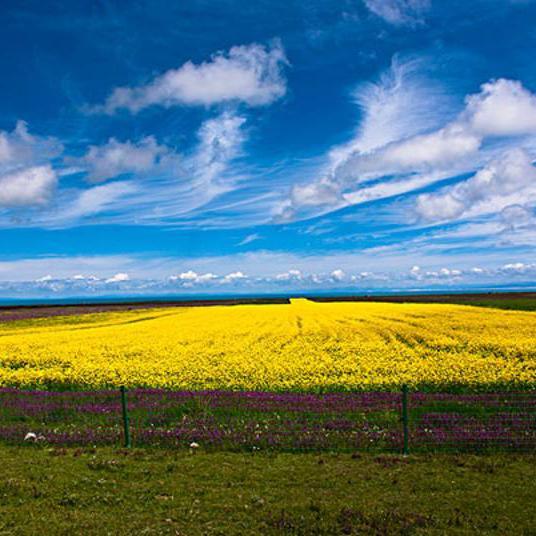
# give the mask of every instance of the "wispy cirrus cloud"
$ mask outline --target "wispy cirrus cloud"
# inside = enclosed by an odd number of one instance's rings
[[[373,13],[387,22],[396,26],[416,26],[424,23],[424,17],[431,7],[431,0],[364,0],[366,7]]]
[[[394,147],[397,142],[410,140],[425,132],[439,128],[451,114],[451,98],[441,85],[426,74],[428,59],[416,57],[403,58],[397,55],[393,59],[389,68],[379,76],[378,80],[361,84],[354,91],[352,97],[361,112],[361,117],[354,137],[346,143],[332,148],[327,156],[325,164],[316,171],[318,177],[302,181],[291,188],[289,199],[281,202],[274,212],[275,220],[291,221],[329,212],[349,204],[344,196],[354,185],[380,178],[389,173],[380,158],[376,164],[376,156],[387,147]],[[391,160],[403,160],[403,155],[392,154]],[[368,168],[359,173],[356,168],[361,165]]]
[[[517,202],[533,188],[533,168],[531,162],[536,152],[536,96],[517,81],[500,79],[483,84],[480,92],[465,97],[465,107],[452,119],[435,129],[420,119],[418,108],[413,115],[412,105],[402,106],[408,101],[422,103],[418,91],[424,91],[421,77],[417,77],[416,88],[411,82],[421,66],[417,63],[402,64],[395,62],[388,73],[375,84],[361,89],[358,101],[365,112],[355,140],[332,150],[329,163],[318,178],[293,186],[288,198],[275,214],[276,220],[290,221],[304,219],[334,211],[339,208],[411,193],[445,180],[476,172],[475,178],[439,194],[425,194],[418,198],[414,214],[426,220],[448,220],[464,216],[469,206],[481,201],[481,206],[494,195],[494,203],[488,204],[488,211],[498,211]],[[493,182],[487,193],[476,194],[477,183],[485,187],[488,180]],[[440,116],[433,111],[426,115],[437,120]],[[433,90],[426,101],[434,103]],[[436,92],[436,101],[441,102],[441,92]]]
[[[159,144],[152,138],[143,138],[138,142],[110,140],[104,145],[90,147],[83,157],[67,159],[69,163],[77,165],[76,171],[84,173],[90,183],[100,183],[87,188],[69,188],[57,193],[57,205],[34,216],[29,224],[55,228],[68,227],[82,223],[132,223],[134,217],[137,224],[170,223],[194,213],[203,206],[223,193],[234,189],[236,176],[229,166],[241,154],[242,146],[247,137],[244,128],[246,118],[230,111],[225,111],[218,115],[207,119],[199,127],[194,146],[180,154],[165,145]]]
[[[238,246],[243,246],[249,244],[262,238],[258,233],[253,233],[244,237],[238,244]]]

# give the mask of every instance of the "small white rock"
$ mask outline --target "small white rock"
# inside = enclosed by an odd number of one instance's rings
[[[37,439],[37,435],[34,433],[30,432],[26,434],[24,438],[24,441],[31,441],[29,440],[36,441]]]
[[[199,448],[200,445],[198,443],[194,442],[193,441],[190,445],[190,448],[195,449]]]

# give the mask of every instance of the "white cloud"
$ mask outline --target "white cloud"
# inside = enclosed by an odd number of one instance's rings
[[[348,204],[357,204],[378,199],[382,199],[410,192],[428,185],[434,182],[448,177],[448,173],[435,172],[433,173],[412,174],[398,179],[393,179],[389,181],[383,181],[367,186],[361,187],[343,194],[344,201]]]
[[[8,208],[45,205],[49,202],[53,195],[57,185],[58,179],[56,171],[51,166],[50,161],[61,154],[63,147],[56,139],[36,136],[30,134],[26,123],[19,120],[12,132],[0,131],[0,207]]]
[[[243,246],[253,242],[261,239],[261,237],[258,233],[254,233],[248,235],[236,245],[241,246]]]
[[[74,281],[84,281],[88,282],[97,281],[100,279],[95,276],[94,275],[86,276],[82,274],[77,274],[73,276],[70,279]]]
[[[375,280],[377,281],[386,280],[389,278],[383,274],[378,274],[373,272],[367,271],[362,271],[362,272],[350,276],[350,281],[371,281]]]
[[[242,127],[246,121],[245,117],[225,112],[220,115],[204,122],[198,132],[199,144],[195,153],[191,158],[188,164],[197,178],[197,182],[205,184],[210,183],[221,177],[229,161],[237,157],[244,139]]]
[[[330,274],[332,279],[339,282],[344,280],[346,277],[346,275],[344,271],[340,269],[336,269],[331,272],[331,274]]]
[[[359,84],[352,96],[362,115],[356,137],[349,142],[333,149],[329,155],[332,174],[340,178],[342,166],[352,156],[360,154],[368,154],[393,142],[408,139],[421,133],[433,130],[440,126],[443,116],[449,115],[450,99],[440,85],[432,81],[422,73],[427,69],[427,60],[417,57],[401,58],[395,54],[388,70],[381,74],[377,81]]]
[[[406,192],[428,184],[440,173],[452,174],[453,168],[471,165],[470,157],[474,157],[480,147],[481,139],[467,130],[463,124],[453,123],[446,127],[429,134],[420,135],[401,141],[391,143],[371,153],[359,153],[350,157],[336,169],[334,178],[321,180],[305,187],[310,189],[325,182],[329,182],[322,189],[329,190],[331,197],[324,196],[324,202],[336,206],[342,190],[352,186],[351,182],[358,183],[388,175],[405,177],[401,180],[390,180],[377,183],[372,186],[358,186],[357,190],[343,194],[342,198],[351,204]],[[292,199],[295,204],[304,206],[303,200],[295,196],[293,189]],[[349,176],[354,179],[348,181]]]
[[[57,175],[50,165],[39,166],[26,168],[1,175],[0,176],[0,207],[19,207],[37,205],[43,205],[49,202],[56,187],[57,183]]]
[[[417,214],[426,221],[440,221],[454,219],[462,216],[471,211],[485,212],[489,211],[494,212],[506,208],[512,202],[512,195],[519,196],[521,199],[536,195],[536,169],[527,153],[519,149],[514,149],[506,153],[500,158],[491,162],[469,179],[434,194],[423,194],[418,197],[416,207]]]
[[[407,171],[417,171],[447,167],[451,167],[453,162],[475,153],[479,148],[481,141],[479,137],[466,130],[462,124],[454,123],[433,133],[422,135],[400,142],[389,145],[382,151],[356,161],[355,173],[379,172],[383,174],[396,173]]]
[[[169,277],[170,281],[177,281],[184,284],[186,286],[191,286],[197,284],[207,283],[218,279],[218,276],[212,273],[208,273],[200,274],[192,270],[187,271],[179,274],[179,275]]]
[[[516,262],[514,263],[509,263],[502,266],[498,271],[511,275],[532,275],[536,276],[536,263],[530,263]]]
[[[118,283],[128,281],[130,278],[128,274],[126,273],[116,273],[116,274],[109,278],[104,282],[109,283]]]
[[[518,81],[503,79],[499,79],[482,84],[480,93],[470,96],[466,99],[467,103],[465,117],[474,131],[484,136],[511,136],[536,133],[536,96],[529,91]]]
[[[111,210],[118,206],[120,203],[124,203],[128,195],[135,193],[138,189],[132,182],[124,181],[120,181],[97,186],[79,192],[71,201],[66,203],[62,209],[44,216],[42,221],[50,226],[59,226],[68,225],[79,220],[87,217],[96,215],[108,209]]]
[[[291,200],[293,205],[301,207],[312,206],[330,205],[334,206],[342,202],[340,188],[328,178],[323,178],[317,182],[308,184],[302,186],[298,185],[293,188],[291,192]]]
[[[404,253],[402,244],[399,249],[381,248],[370,250],[312,256],[267,253],[192,259],[133,257],[47,257],[0,262],[0,289],[4,296],[30,296],[38,294],[44,296],[51,292],[75,296],[120,293],[155,295],[178,291],[193,292],[202,284],[222,292],[234,292],[238,289],[266,291],[279,291],[283,288],[297,292],[304,289],[324,289],[347,288],[355,284],[355,289],[404,289],[447,288],[453,284],[460,286],[471,284],[482,286],[527,284],[536,281],[536,257],[532,254],[522,260],[516,259],[504,264],[505,254],[491,248],[484,253],[478,251],[473,254],[465,252],[446,256],[425,251],[419,245]],[[190,261],[193,268],[173,277],[168,277],[171,268]],[[227,270],[238,265],[246,265],[249,276],[239,270],[227,272],[227,276],[218,276],[208,269]],[[90,277],[73,277],[76,267],[84,269],[78,273],[95,273]],[[419,262],[411,268],[408,264],[408,256]],[[365,269],[352,273],[357,264]],[[451,268],[443,262],[447,260],[457,267]],[[387,271],[378,271],[382,267],[388,267]],[[342,266],[332,271],[332,266]]]
[[[143,175],[154,170],[160,165],[169,164],[169,160],[178,158],[168,148],[157,143],[154,137],[148,136],[137,142],[126,141],[122,142],[112,138],[105,144],[100,146],[90,146],[87,152],[77,163],[88,170],[88,179],[92,182],[100,182],[124,174],[130,174]]]
[[[76,170],[89,171],[89,178],[94,181],[103,180],[129,172],[137,177],[143,176],[146,180],[136,180],[133,176],[86,188],[66,188],[58,191],[58,201],[52,209],[36,213],[27,224],[55,228],[73,226],[91,217],[92,223],[137,224],[147,224],[156,222],[177,224],[180,220],[192,219],[202,215],[202,208],[223,194],[231,192],[244,178],[239,160],[246,137],[243,127],[246,118],[227,111],[203,121],[197,133],[198,142],[189,150],[180,155],[149,137],[136,142],[111,140],[104,145],[90,148],[83,159],[76,159],[78,166]],[[12,225],[6,216],[0,223]],[[230,165],[236,159],[235,166]]]
[[[484,94],[494,87],[508,81],[498,81],[483,85],[481,93],[468,97],[466,107],[457,119],[434,131],[424,134],[417,134],[399,139],[395,139],[371,150],[364,150],[357,144],[338,164],[334,171],[334,176],[340,183],[340,178],[361,181],[386,175],[413,172],[428,172],[440,169],[450,169],[458,167],[479,150],[484,135],[488,135],[490,131],[483,132],[474,126],[474,116],[480,109],[478,104]],[[497,136],[498,130],[492,133]]]
[[[199,274],[196,281],[200,283],[202,283],[212,281],[218,278],[218,276],[212,273],[206,273],[204,274]]]
[[[35,136],[29,133],[27,123],[23,121],[18,121],[12,132],[0,131],[0,169],[7,170],[38,163],[43,163],[61,154],[63,150],[63,146],[57,139],[44,137]]]
[[[409,273],[409,277],[417,281],[436,280],[457,280],[461,278],[463,274],[462,270],[456,269],[451,269],[443,267],[437,270],[423,270],[420,266],[416,265],[410,269]]]
[[[108,256],[76,256],[72,257],[52,256],[46,256],[34,258],[25,258],[13,260],[0,260],[0,281],[26,281],[35,280],[46,274],[53,273],[55,278],[72,279],[72,273],[93,273],[102,278],[107,278],[108,274],[120,271],[128,271],[133,267],[134,261],[131,257],[116,255]],[[142,267],[138,266],[137,274],[142,273]],[[152,263],[145,262],[148,266]]]
[[[352,95],[361,111],[361,120],[355,137],[347,143],[334,148],[329,152],[327,164],[318,179],[296,185],[292,188],[289,199],[279,204],[274,211],[274,219],[288,222],[305,211],[306,216],[329,211],[354,202],[351,198],[346,198],[346,190],[359,184],[394,171],[406,172],[411,171],[410,153],[416,148],[410,141],[424,132],[434,131],[444,122],[443,118],[450,115],[451,101],[441,86],[431,81],[423,73],[426,69],[426,61],[418,58],[401,59],[395,55],[389,69],[381,75],[378,81],[359,85]],[[449,131],[424,140],[429,146],[440,145],[445,146],[453,141]],[[430,167],[429,158],[417,144],[419,168]],[[436,148],[436,160],[444,161]],[[396,142],[406,144],[406,151],[403,145],[398,150]],[[373,196],[382,195],[378,190]]]
[[[508,205],[519,203],[529,187],[531,199],[536,196],[536,190],[533,184],[534,171],[531,165],[528,149],[514,149],[518,144],[514,136],[536,134],[536,97],[516,81],[501,79],[483,84],[479,93],[467,97],[465,107],[456,117],[439,128],[422,133],[418,133],[418,115],[409,107],[409,117],[415,116],[414,126],[406,128],[406,120],[399,118],[404,112],[398,105],[405,100],[398,95],[418,95],[405,80],[412,79],[419,63],[401,64],[398,60],[393,63],[390,74],[361,93],[365,96],[363,126],[355,140],[330,152],[331,164],[323,175],[309,183],[294,185],[286,201],[279,204],[274,219],[284,221],[319,215],[346,206],[412,192],[440,180],[480,170],[473,178],[443,192],[418,196],[415,210],[424,221],[451,220],[472,213],[498,212]],[[384,103],[387,110],[385,119],[380,111],[378,124],[370,113],[378,103]],[[505,138],[501,145],[490,146],[484,142],[491,137]],[[376,123],[378,127],[378,134],[369,133]],[[390,125],[402,125],[401,131]],[[419,128],[427,130],[424,123]]]
[[[509,205],[502,209],[500,216],[501,221],[507,229],[515,229],[521,227],[523,227],[536,222],[535,214],[531,209],[519,204],[515,204],[513,205]]]
[[[170,69],[147,84],[135,88],[125,87],[116,88],[108,98],[104,106],[96,108],[107,113],[112,113],[121,108],[127,109],[134,113],[151,105],[158,105],[166,107],[177,105],[200,105],[207,106],[228,102],[242,102],[252,106],[260,106],[268,104],[282,97],[286,91],[286,82],[282,71],[287,62],[283,48],[279,42],[274,42],[270,47],[254,44],[232,47],[227,53],[219,52],[213,55],[210,60],[197,65],[189,61],[176,69]]]
[[[398,26],[415,26],[424,22],[423,16],[429,10],[431,5],[430,0],[364,0],[365,4],[369,10],[389,23]]]
[[[183,281],[185,280],[187,281],[196,280],[198,276],[198,274],[197,273],[191,270],[187,271],[180,274],[175,278]]]
[[[302,278],[302,273],[300,270],[292,269],[291,269],[286,272],[281,273],[276,275],[275,278],[278,281],[286,281],[301,280]]]
[[[228,274],[223,278],[223,282],[226,283],[230,283],[242,280],[247,279],[246,275],[240,271],[236,271]]]

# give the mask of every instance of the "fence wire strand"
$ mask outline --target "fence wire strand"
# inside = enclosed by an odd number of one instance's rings
[[[401,452],[404,444],[402,420],[402,392],[362,392],[315,394],[307,393],[237,392],[221,391],[170,391],[151,389],[132,389],[126,393],[132,445],[138,447],[172,447],[235,450],[343,451],[367,450]],[[536,452],[536,391],[482,393],[410,392],[408,396],[408,439],[410,451],[463,451],[482,452],[500,450],[520,452]],[[121,398],[118,390],[53,392],[47,391],[28,391],[3,387],[0,391],[0,441],[11,444],[34,443],[62,446],[121,446],[124,441]]]

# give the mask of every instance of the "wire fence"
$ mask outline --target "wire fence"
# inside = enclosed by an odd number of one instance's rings
[[[463,451],[478,452],[497,451],[536,452],[536,391],[477,393],[415,392],[404,390],[392,392],[304,393],[205,391],[172,391],[148,389],[50,392],[1,388],[0,393],[0,442],[11,444],[36,443],[55,446],[117,446],[190,448],[235,450],[336,451],[374,450],[390,452]]]

